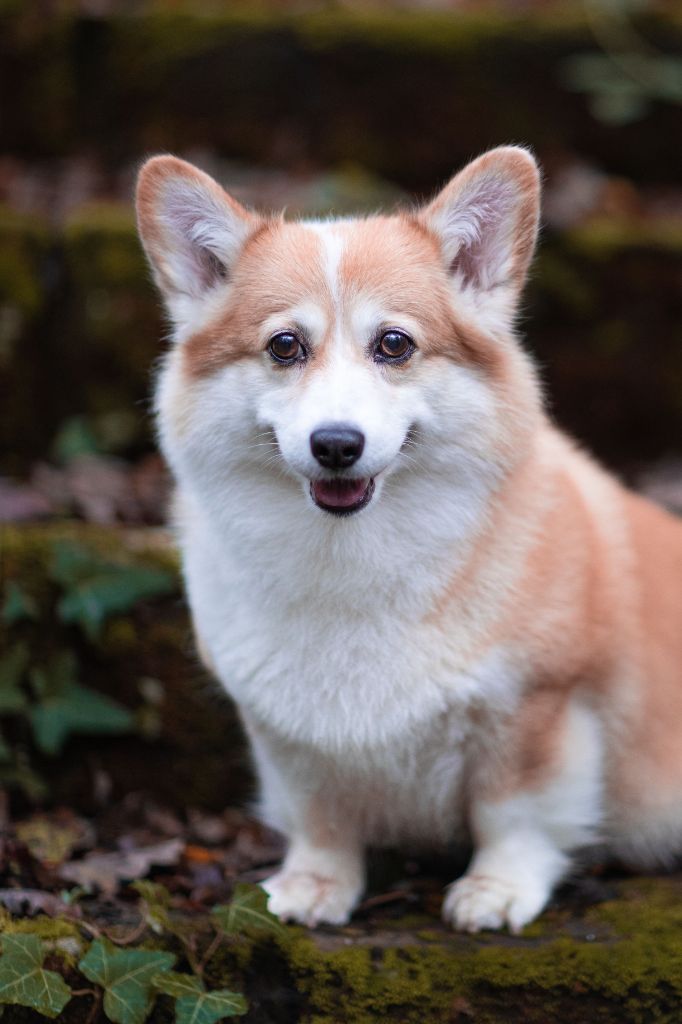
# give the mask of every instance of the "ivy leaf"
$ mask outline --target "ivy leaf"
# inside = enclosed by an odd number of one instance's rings
[[[165,886],[142,878],[131,883],[130,887],[139,893],[142,899],[141,912],[148,926],[157,934],[167,933],[174,936],[184,943],[189,942],[193,928],[190,923],[173,917],[170,912],[171,902],[171,894]]]
[[[199,992],[178,998],[175,1005],[176,1013],[176,1024],[213,1024],[227,1017],[242,1015],[247,1012],[248,1006],[247,1002],[241,994],[224,989],[207,992]]]
[[[0,960],[0,1003],[18,1005],[29,1007],[50,1018],[57,1018],[71,997],[71,991],[61,976],[55,972],[44,969],[42,965],[45,953],[41,941],[37,935],[31,934],[4,935],[2,940],[3,954]]]
[[[268,897],[264,890],[258,886],[242,883],[236,886],[233,897],[229,904],[219,905],[213,908],[212,914],[220,930],[226,934],[259,933],[282,934],[284,930],[278,918],[267,909]]]
[[[176,958],[171,953],[133,949],[118,950],[105,941],[97,939],[79,964],[79,970],[91,981],[104,988],[104,1010],[108,1018],[115,1024],[143,1024],[154,1002],[155,992],[152,986],[152,980],[172,967]]]
[[[31,596],[18,584],[14,581],[9,581],[4,589],[5,596],[0,617],[5,625],[10,626],[24,619],[37,619],[39,615],[37,604]]]
[[[201,981],[196,976],[172,972],[153,978],[153,984],[156,991],[175,998],[176,1024],[215,1024],[227,1017],[242,1015],[247,1011],[248,1005],[243,995],[225,989],[206,991]]]
[[[112,566],[78,583],[62,597],[57,606],[58,615],[63,622],[80,626],[91,640],[96,640],[99,636],[102,624],[112,614],[130,611],[140,600],[174,592],[177,586],[175,578],[165,570],[142,566]]]
[[[38,702],[31,707],[29,716],[36,743],[42,752],[51,755],[58,754],[71,733],[117,734],[131,730],[135,719],[130,711],[112,699],[77,683],[77,659],[71,650],[56,652],[45,667],[32,667],[30,674],[31,685]]]
[[[36,744],[43,753],[53,756],[60,753],[68,737],[73,733],[100,734],[119,734],[131,731],[134,724],[134,717],[130,711],[110,698],[77,683],[72,683],[61,692],[46,698],[31,709],[30,718]]]
[[[51,558],[49,566],[49,575],[51,579],[65,589],[75,585],[88,577],[93,575],[104,565],[108,564],[95,552],[89,547],[77,542],[69,540],[60,540],[53,543],[51,551]]]
[[[171,895],[167,888],[163,885],[146,880],[137,880],[130,885],[142,898],[144,918],[151,929],[157,934],[161,934],[165,931],[176,935],[176,930],[169,914]]]
[[[170,971],[152,978],[152,984],[156,992],[168,995],[174,998],[189,997],[205,991],[202,983],[198,976]]]
[[[28,647],[23,642],[14,645],[9,651],[0,658],[0,714],[12,714],[22,711],[26,706],[26,696],[20,686],[21,681],[28,665],[29,659]]]
[[[80,626],[89,638],[95,640],[99,635],[102,623],[112,614],[129,611],[139,600],[171,593],[177,589],[177,580],[172,573],[154,566],[122,564],[108,560],[84,545],[68,541],[54,543],[49,576],[65,590],[57,608],[58,614],[63,622]]]
[[[52,443],[52,453],[62,464],[67,464],[79,456],[99,453],[101,449],[90,421],[85,416],[73,416],[61,424]]]

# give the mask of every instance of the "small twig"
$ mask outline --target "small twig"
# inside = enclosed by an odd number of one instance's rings
[[[134,929],[122,937],[116,937],[108,931],[103,932],[104,936],[117,946],[125,946],[134,942],[142,936],[148,927],[147,921],[143,918]]]
[[[123,946],[127,945],[135,941],[142,936],[147,928],[147,921],[143,918],[134,929],[122,937],[117,937],[107,930],[102,929],[84,920],[80,919],[76,922],[80,927],[87,931],[93,938],[98,939],[104,937],[116,945]]]
[[[358,910],[370,909],[377,906],[406,899],[412,894],[407,890],[395,890],[389,892],[383,893],[366,899],[359,905]]]
[[[89,1013],[83,1024],[93,1024],[98,1015],[102,999],[102,991],[99,989],[85,989],[72,992],[72,995],[92,995],[93,999],[93,1003]]]
[[[193,935],[188,938],[180,937],[188,961],[194,973],[200,976],[202,968],[196,954],[196,943],[195,936]]]
[[[222,942],[225,935],[222,932],[218,931],[209,945],[203,957],[197,966],[197,972],[201,978],[202,977],[205,969]]]
[[[97,939],[102,937],[103,933],[101,929],[94,925],[82,919],[77,920],[77,925],[89,933],[93,937]]]

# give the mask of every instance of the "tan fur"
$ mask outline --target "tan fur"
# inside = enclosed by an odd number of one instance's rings
[[[588,475],[600,485],[589,502],[576,479],[584,470],[583,457],[562,441],[563,459],[553,466],[554,494],[540,523],[522,575],[505,612],[480,645],[515,642],[521,636],[535,675],[510,729],[509,742],[497,779],[486,788],[497,797],[550,777],[561,735],[561,717],[576,689],[613,717],[623,735],[608,766],[611,794],[636,814],[636,806],[668,805],[682,785],[682,525],[679,520],[625,490],[596,467],[588,464]],[[527,474],[524,493],[532,506],[535,483]],[[521,503],[525,495],[520,489],[513,498]],[[472,578],[478,573],[472,562]]]
[[[623,794],[643,805],[667,802],[678,794],[682,786],[682,742],[680,736],[682,720],[682,528],[679,521],[638,496],[627,494],[624,498],[624,512],[630,532],[634,555],[634,579],[623,579],[623,587],[631,591],[636,619],[635,627],[640,639],[636,656],[643,696],[629,734],[627,747],[621,750],[616,769],[616,777]]]
[[[257,355],[265,349],[259,326],[267,317],[293,306],[312,295],[326,307],[330,306],[329,290],[320,266],[320,243],[316,235],[305,226],[277,220],[261,224],[247,242],[236,267],[225,306],[207,326],[190,336],[184,348],[185,369],[189,376],[195,378],[210,375],[236,359]]]
[[[500,368],[499,348],[472,324],[465,324],[453,309],[436,238],[418,221],[405,215],[343,224],[338,229],[348,246],[340,267],[343,306],[350,304],[355,297],[380,294],[383,302],[422,321],[424,330],[423,356],[440,356],[478,363],[490,371]],[[188,337],[183,352],[186,371],[191,378],[209,376],[236,359],[257,355],[264,348],[258,328],[265,318],[311,297],[331,318],[331,298],[321,262],[319,237],[304,225],[275,220],[259,223],[245,245],[230,283],[229,299],[209,323]],[[427,293],[430,297],[427,307],[420,298]]]

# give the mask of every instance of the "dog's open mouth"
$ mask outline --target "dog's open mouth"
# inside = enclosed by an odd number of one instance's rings
[[[332,479],[311,481],[310,492],[314,502],[319,508],[337,515],[349,515],[359,510],[367,505],[371,499],[374,492],[374,478],[348,479]]]

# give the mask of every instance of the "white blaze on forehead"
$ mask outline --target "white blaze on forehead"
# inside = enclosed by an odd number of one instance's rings
[[[345,247],[345,241],[337,223],[318,221],[308,223],[307,226],[318,235],[322,244],[325,273],[335,309],[338,314],[340,303],[341,290],[340,283],[340,265]]]

